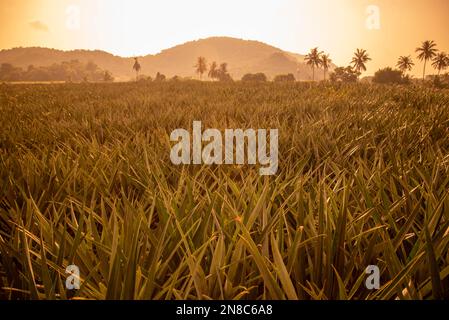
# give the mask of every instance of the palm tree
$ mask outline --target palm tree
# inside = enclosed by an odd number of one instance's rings
[[[437,53],[436,44],[434,41],[431,41],[427,40],[429,41],[424,41],[420,47],[416,49],[416,53],[420,53],[418,54],[418,58],[421,62],[422,61],[424,60],[423,79],[424,81],[425,79],[425,74],[427,61],[430,60],[435,57]]]
[[[352,65],[353,63],[353,67],[357,73],[361,74],[362,72],[367,70],[366,67],[366,63],[371,60],[372,60],[369,56],[366,50],[362,49],[357,49],[351,62]]]
[[[214,62],[216,61],[212,62],[209,68],[209,72],[208,75],[211,79],[216,79],[217,77],[218,66],[216,62]]]
[[[441,71],[447,69],[445,68],[449,67],[449,56],[444,52],[440,52],[434,57],[432,65],[434,68],[438,70],[438,76],[440,75]]]
[[[313,48],[310,52],[310,53],[306,55],[304,59],[306,62],[306,64],[312,67],[313,76],[312,79],[314,82],[315,74],[315,68],[320,66],[321,64],[321,58],[322,52],[317,51],[320,49],[316,48]]]
[[[412,60],[411,56],[400,56],[397,63],[397,67],[404,73],[407,71],[410,71],[414,65],[414,63]]]
[[[141,69],[141,66],[139,62],[138,63],[138,58],[136,57],[134,58],[135,62],[133,66],[133,70],[135,70],[136,74],[136,81],[138,81],[138,76]]]
[[[231,78],[228,72],[228,64],[226,63],[221,63],[218,70],[216,72],[216,77],[217,77],[219,81],[225,81]]]
[[[228,69],[228,64],[226,63],[222,63],[221,65],[220,63],[220,67],[219,69],[220,73],[225,74],[229,73],[228,72],[227,67]]]
[[[197,62],[196,66],[195,64],[196,72],[196,73],[200,75],[200,80],[201,80],[203,75],[207,70],[207,63],[206,58],[202,57],[198,57]]]
[[[331,59],[329,54],[323,54],[321,58],[321,62],[320,63],[324,70],[324,82],[326,79],[326,74],[328,70],[331,66],[332,63],[332,59]]]

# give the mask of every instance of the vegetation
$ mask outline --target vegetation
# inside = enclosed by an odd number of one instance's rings
[[[402,71],[398,70],[393,70],[393,69],[389,67],[376,71],[376,73],[373,78],[373,82],[381,84],[400,84],[407,83],[407,78],[404,78],[403,73]]]
[[[334,71],[330,76],[330,80],[333,82],[356,82],[358,78],[359,74],[358,72],[354,71],[352,67],[348,66],[349,67],[337,67]]]
[[[438,76],[439,76],[441,72],[449,67],[449,56],[444,52],[440,52],[436,54],[433,60],[432,66],[438,71]]]
[[[404,73],[408,71],[411,71],[414,65],[414,63],[411,57],[412,56],[400,56],[398,60],[397,66],[402,73]]]
[[[433,59],[436,55],[437,54],[436,43],[433,41],[424,41],[421,46],[416,49],[416,51],[418,54],[418,58],[420,61],[424,61],[423,72],[423,80],[425,80],[425,76],[426,68],[427,61]]]
[[[219,72],[217,63],[215,61],[211,63],[209,70],[208,76],[213,80],[217,79],[218,77]]]
[[[219,81],[232,81],[232,79],[228,71],[228,64],[226,63],[221,63],[220,66],[219,70],[217,72],[217,77]]]
[[[109,71],[105,71],[104,73],[103,80],[105,82],[112,82],[114,81],[114,77],[112,75]]]
[[[81,289],[74,293],[75,298],[106,299],[449,299],[449,91],[413,86],[389,87],[366,84],[256,83],[210,83],[184,81],[99,84],[20,85],[0,85],[0,96],[0,295],[6,299],[35,298],[66,299],[74,295],[65,290],[65,267],[74,264],[80,267],[82,281]],[[279,128],[280,164],[278,176],[260,177],[255,166],[173,166],[169,159],[169,134],[175,128],[191,128],[192,121],[200,118],[207,128]],[[381,290],[369,291],[364,286],[367,265],[378,265],[381,272]]]
[[[370,61],[371,59],[365,49],[357,49],[351,62],[352,65],[354,69],[359,75],[363,72],[367,70],[366,67],[366,63]]]
[[[283,75],[278,75],[272,80],[275,82],[295,82],[296,80],[293,74],[289,73],[291,74]]]
[[[331,66],[332,62],[332,59],[331,59],[329,54],[324,54],[321,56],[320,65],[322,66],[324,74],[324,81],[326,81],[326,75],[328,71]]]
[[[134,61],[133,69],[136,73],[136,81],[140,80],[139,79],[139,73],[141,69],[141,66],[138,60],[138,58],[134,58],[135,62]]]
[[[203,75],[206,71],[207,73],[207,63],[206,58],[202,57],[198,57],[197,64],[195,65],[196,71],[196,72],[199,76],[201,80]]]
[[[161,72],[157,72],[156,76],[154,80],[154,81],[159,82],[164,81],[166,80],[166,76],[165,75],[160,73]]]
[[[312,70],[312,81],[316,80],[315,79],[315,68],[319,68],[321,64],[321,57],[322,53],[321,51],[320,53],[318,48],[313,48],[310,53],[306,55],[304,59],[307,65],[311,66]]]
[[[101,70],[94,62],[82,63],[77,60],[73,60],[68,62],[64,62],[45,67],[36,67],[31,65],[25,70],[7,63],[0,64],[0,81],[6,81],[10,82],[19,81],[39,82],[52,81],[71,81],[78,82],[87,80],[96,82],[99,81],[110,81],[112,77],[109,71]],[[106,72],[110,77],[105,77]]]
[[[226,63],[221,63],[219,67],[215,61],[211,63],[209,70],[208,76],[213,80],[217,79],[218,80],[224,82],[232,81],[232,77],[230,75],[228,71],[228,64]],[[202,57],[198,57],[196,66],[195,66],[197,74],[199,74],[200,78],[201,81],[202,79],[202,75],[208,71],[207,66],[207,62],[206,58]]]
[[[263,73],[257,73],[255,74],[247,74],[242,77],[241,81],[246,82],[266,82],[267,80],[267,76]]]

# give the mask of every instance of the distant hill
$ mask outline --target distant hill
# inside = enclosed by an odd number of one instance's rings
[[[264,72],[270,79],[279,74],[293,73],[298,80],[312,80],[312,70],[304,64],[304,56],[287,52],[261,42],[245,40],[227,37],[213,37],[209,38],[193,41],[164,50],[158,54],[139,57],[142,68],[141,73],[153,77],[158,71],[169,77],[177,75],[181,77],[196,77],[194,67],[197,57],[202,56],[206,57],[208,63],[214,61],[218,63],[227,62],[230,74],[235,79],[240,79],[244,74],[249,73]],[[66,61],[77,60],[83,63],[92,62],[98,65],[101,69],[108,70],[114,75],[117,80],[129,80],[135,75],[132,69],[133,59],[116,56],[106,52],[98,50],[94,51],[84,50],[64,51],[44,48],[33,47],[31,48],[17,48],[0,51],[0,63],[9,63],[22,68],[28,68],[29,64],[36,67],[49,65]],[[322,78],[322,72],[316,72],[317,80]]]

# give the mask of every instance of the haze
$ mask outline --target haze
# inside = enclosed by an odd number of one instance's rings
[[[330,53],[336,65],[347,65],[356,48],[365,48],[372,58],[365,75],[370,75],[383,66],[394,66],[399,55],[415,55],[414,50],[424,40],[435,40],[440,50],[449,51],[449,18],[449,1],[445,0],[247,0],[229,0],[225,1],[209,0],[194,0],[190,1],[174,0],[154,1],[132,0],[1,0],[0,5],[0,19],[2,23],[0,34],[0,48],[40,46],[67,50],[72,49],[98,49],[122,56],[131,56],[151,54],[187,41],[214,36],[227,36],[261,41],[288,51],[305,54],[314,46]],[[367,28],[367,20],[371,17],[367,10],[371,5],[379,9],[379,25]],[[415,58],[416,66],[412,74],[419,76],[421,72],[421,65]]]

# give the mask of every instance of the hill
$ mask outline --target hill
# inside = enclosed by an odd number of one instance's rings
[[[249,73],[264,72],[270,79],[279,74],[292,73],[299,80],[311,80],[311,69],[305,65],[303,60],[304,56],[284,51],[280,49],[258,41],[244,40],[227,37],[214,37],[188,42],[162,51],[155,55],[147,55],[139,58],[142,68],[142,74],[154,76],[158,71],[169,77],[177,75],[183,77],[196,77],[194,67],[197,56],[205,56],[209,64],[212,60],[218,63],[227,62],[230,73],[234,79],[240,79],[244,74]],[[0,63],[9,63],[22,68],[26,68],[30,65],[37,67],[68,61],[77,60],[83,63],[93,62],[104,70],[108,70],[119,80],[129,80],[135,75],[132,69],[133,59],[113,55],[104,51],[97,50],[93,51],[81,50],[66,51],[44,48],[33,47],[29,48],[17,48],[0,51]],[[317,71],[317,78],[323,77],[321,73]]]

